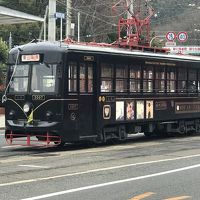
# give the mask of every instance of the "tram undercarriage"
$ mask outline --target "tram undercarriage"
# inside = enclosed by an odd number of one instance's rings
[[[144,135],[148,137],[153,136],[162,136],[177,135],[181,135],[196,134],[200,132],[200,119],[192,119],[194,120],[188,119],[190,120],[178,120],[174,121],[158,122],[154,122],[139,124],[128,124],[105,127],[104,126],[102,137],[103,135],[103,141],[105,142],[110,139],[117,139],[122,141],[123,140],[127,139],[130,135],[140,133],[144,133]]]

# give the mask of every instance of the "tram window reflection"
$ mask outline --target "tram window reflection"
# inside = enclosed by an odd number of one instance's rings
[[[68,74],[68,91],[71,92],[77,92],[77,63],[75,62],[71,62],[69,63]]]
[[[113,65],[111,64],[106,63],[102,63],[101,66],[101,92],[113,92],[113,78],[114,80],[113,73]]]
[[[28,78],[29,70],[30,66],[28,65],[18,65],[15,69],[11,84],[10,85],[9,92],[27,92],[28,90]],[[10,70],[14,70],[14,66],[13,68]]]
[[[153,67],[144,67],[143,72],[143,92],[149,92],[147,93],[152,92],[153,92],[153,77],[154,79],[153,74]]]
[[[131,65],[130,68],[130,91],[131,93],[136,92],[140,92],[141,88],[141,67],[139,66]]]

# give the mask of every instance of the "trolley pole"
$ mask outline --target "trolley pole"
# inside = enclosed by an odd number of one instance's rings
[[[66,38],[69,38],[71,35],[71,10],[72,4],[71,0],[66,0]]]

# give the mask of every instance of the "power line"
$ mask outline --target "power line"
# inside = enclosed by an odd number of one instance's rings
[[[83,14],[91,17],[103,22],[109,25],[113,26],[117,26],[117,24],[113,23],[111,23],[100,18],[91,14],[92,13],[86,13],[88,12],[72,7],[71,8],[71,9],[77,12],[79,12]],[[63,2],[57,1],[63,5],[65,5]]]

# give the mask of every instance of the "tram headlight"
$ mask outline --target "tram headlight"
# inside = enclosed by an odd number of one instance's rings
[[[24,112],[27,113],[30,111],[30,105],[28,104],[24,104],[23,109]]]

